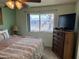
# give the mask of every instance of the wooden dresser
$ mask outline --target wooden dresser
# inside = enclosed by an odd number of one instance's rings
[[[73,46],[74,36],[74,32],[70,31],[66,31],[58,30],[54,30],[53,35],[53,45],[52,49],[55,54],[60,58],[58,59],[73,59]]]

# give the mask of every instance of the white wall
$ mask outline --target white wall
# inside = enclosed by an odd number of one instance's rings
[[[44,45],[48,47],[52,47],[52,41],[53,33],[40,32],[39,33],[37,32],[29,32],[28,34],[33,36],[36,37],[41,37],[43,39]]]
[[[57,5],[51,6],[53,5],[49,6],[37,7],[33,8],[35,7],[27,9],[28,11],[29,13],[29,11],[34,12],[35,10],[35,12],[40,10],[41,9],[52,10],[54,10],[52,9],[57,10],[57,14],[60,15],[64,14],[73,13],[75,12],[76,3],[71,3],[73,4],[65,4]]]
[[[52,40],[53,36],[52,38],[53,34],[54,33],[50,33],[40,32],[41,33],[35,32],[37,33],[33,32],[28,32],[27,18],[26,17],[28,16],[25,16],[25,11],[27,10],[24,10],[24,12],[20,11],[18,11],[16,12],[17,16],[16,14],[16,21],[17,19],[16,23],[19,28],[20,32],[20,33],[28,35],[32,35],[36,37],[41,37],[43,39],[44,43],[45,46],[52,47]],[[45,8],[49,10],[52,9],[50,10],[56,9],[57,11],[57,15],[69,14],[70,13],[75,13],[75,4],[67,4],[65,5],[61,5],[53,6],[41,7],[31,8],[27,9],[28,12],[32,11],[36,10],[34,11],[41,9],[41,8]],[[57,22],[57,19],[53,20]]]
[[[2,25],[0,25],[0,29],[3,29],[4,26]]]
[[[78,49],[77,54],[77,59],[79,59],[79,32],[78,34],[78,46],[77,51]]]
[[[77,43],[77,51],[78,49],[77,54],[77,59],[79,59],[79,0],[78,0],[76,10],[76,22],[75,29],[78,34]]]

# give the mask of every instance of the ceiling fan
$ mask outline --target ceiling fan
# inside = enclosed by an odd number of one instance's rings
[[[42,1],[40,0],[7,0],[5,3],[7,7],[9,7],[11,9],[16,9],[14,8],[21,9],[27,5],[27,2],[33,2],[40,3]]]

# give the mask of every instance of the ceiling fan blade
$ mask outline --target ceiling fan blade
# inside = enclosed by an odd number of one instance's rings
[[[42,1],[40,0],[20,0],[18,1],[25,2],[35,2],[40,3]]]
[[[26,2],[41,2],[41,0],[26,0]]]

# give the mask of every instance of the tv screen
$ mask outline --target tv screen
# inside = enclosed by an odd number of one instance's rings
[[[74,30],[74,29],[75,22],[76,16],[75,12],[74,14],[70,14],[62,15],[59,16],[59,27],[64,28],[66,28],[68,30]]]

